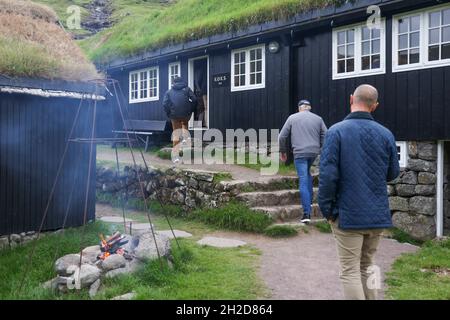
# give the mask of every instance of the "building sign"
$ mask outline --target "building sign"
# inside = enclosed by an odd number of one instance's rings
[[[217,88],[222,87],[229,87],[230,85],[230,73],[223,73],[221,74],[217,74],[213,76],[213,87]]]

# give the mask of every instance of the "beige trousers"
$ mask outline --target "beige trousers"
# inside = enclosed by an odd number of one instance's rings
[[[379,269],[373,266],[373,259],[384,229],[356,230],[343,230],[338,227],[338,221],[331,223],[332,230],[336,241],[341,270],[340,275],[344,291],[345,299],[352,300],[377,300],[377,288],[381,283],[381,279],[379,279]]]

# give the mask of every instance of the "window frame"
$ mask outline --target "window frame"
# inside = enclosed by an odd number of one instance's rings
[[[406,141],[396,141],[396,144],[397,148],[401,148],[400,149],[399,155],[400,153],[399,161],[399,165],[401,169],[407,168],[408,164],[409,157],[408,154],[408,142]]]
[[[332,32],[332,66],[333,80],[353,78],[375,75],[386,74],[386,19],[382,18],[380,22],[380,68],[367,70],[362,70],[362,42],[363,44],[362,35],[362,31],[363,27],[367,26],[367,22],[343,26],[342,27],[334,28]],[[354,72],[338,73],[338,32],[347,31],[354,28],[354,60]],[[372,52],[369,56],[373,56]]]
[[[442,59],[435,61],[429,61],[428,49],[429,47],[429,14],[435,12],[442,11],[450,8],[450,4],[444,4],[436,6],[430,7],[424,9],[416,10],[396,15],[392,17],[392,73],[416,70],[448,66],[450,65],[450,58],[442,60]],[[406,65],[398,65],[398,21],[401,19],[410,17],[420,15],[420,59],[419,63]]]
[[[153,66],[153,67],[135,70],[129,72],[129,102],[130,104],[146,102],[155,101],[159,101],[159,89],[160,87],[159,66]],[[141,88],[141,73],[144,72],[147,74],[146,84],[147,82],[147,89],[146,87],[147,94],[147,98],[140,98]],[[152,70],[156,71],[156,92],[156,96],[151,97],[151,89],[155,87],[150,87],[150,71],[154,71]],[[134,99],[132,96],[131,84],[132,84],[131,80],[133,75],[137,75],[137,88],[138,98]]]
[[[174,66],[178,66],[178,76],[181,77],[181,63],[180,61],[176,61],[168,64],[168,88],[169,90],[172,86],[171,79],[172,75],[171,72],[171,68]]]
[[[236,49],[231,51],[231,91],[233,92],[250,90],[261,89],[265,88],[266,63],[266,44],[261,44],[263,45],[259,45],[248,47]],[[262,53],[261,58],[262,63],[261,74],[261,84],[255,84],[251,85],[250,82],[251,75],[250,66],[251,63],[250,58],[250,51],[256,49],[261,49]],[[234,57],[236,53],[240,53],[245,52],[245,86],[236,86],[234,81],[235,73],[234,66],[235,68],[235,59]]]

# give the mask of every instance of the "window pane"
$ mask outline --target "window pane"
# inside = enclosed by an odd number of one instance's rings
[[[246,61],[245,52],[241,52],[240,55],[240,62],[245,62]]]
[[[239,53],[235,53],[234,57],[234,61],[235,63],[239,63],[240,61],[240,54]]]
[[[372,38],[379,38],[381,37],[380,30],[380,29],[375,28],[373,29],[372,30]]]
[[[409,47],[408,44],[408,35],[402,35],[400,36],[399,37],[399,49],[405,49]]]
[[[429,49],[429,61],[434,61],[439,60],[439,46],[430,46]]]
[[[354,70],[354,59],[348,59],[347,62],[347,72],[353,72]]]
[[[410,62],[411,64],[415,63],[419,63],[420,61],[420,50],[418,49],[413,49],[411,50],[410,51]]]
[[[256,66],[255,62],[251,62],[250,65],[250,73],[254,73],[255,71],[255,66]]]
[[[354,30],[351,30],[347,31],[347,43],[353,43],[354,41]]]
[[[400,51],[398,57],[398,64],[401,65],[407,65],[408,63],[408,51],[406,50],[402,51]]]
[[[261,61],[257,61],[256,67],[256,71],[262,71],[262,61],[260,60]]]
[[[256,82],[258,84],[262,84],[262,73],[257,73],[257,77]]]
[[[409,20],[408,18],[406,19],[400,19],[399,22],[399,33],[405,33],[409,31]]]
[[[345,60],[340,60],[342,61],[338,61],[338,73],[345,73]]]
[[[257,59],[260,60],[262,59],[262,49],[257,49]]]
[[[441,24],[446,25],[450,25],[450,9],[447,9],[443,11],[443,15],[442,20],[443,18],[443,23]]]
[[[250,77],[250,84],[253,85],[255,84],[255,80],[256,80],[255,74],[251,74]]]
[[[338,45],[341,45],[346,43],[346,33],[344,32],[338,32]]]
[[[429,31],[429,44],[435,44],[440,42],[440,29],[433,29]]]
[[[344,59],[345,57],[345,46],[339,46],[338,49],[338,59]]]
[[[246,82],[245,79],[245,75],[241,75],[240,78],[240,84],[243,86],[245,86]]]
[[[351,58],[354,57],[354,45],[348,45],[347,48],[347,57]]]
[[[420,29],[420,16],[413,16],[415,17],[411,17],[410,28],[411,31],[419,31]]]
[[[409,44],[411,48],[418,47],[420,46],[420,34],[419,32],[415,32],[410,34],[410,44]]]
[[[239,66],[240,65],[236,64],[235,63],[234,70],[235,75],[238,75],[239,73]]]
[[[450,44],[445,44],[443,45],[442,46],[442,59],[450,59]]]
[[[363,27],[362,30],[362,40],[369,40],[370,38],[370,29],[366,27]]]
[[[429,26],[431,27],[435,27],[440,26],[441,21],[441,13],[440,11],[438,12],[434,12],[429,14]]]
[[[373,55],[372,58],[372,69],[378,69],[382,66],[381,65],[380,55]]]
[[[363,56],[368,55],[371,53],[370,46],[370,42],[366,41],[368,42],[363,42],[362,45],[362,54]]]
[[[380,40],[375,40],[373,41],[372,42],[372,53],[380,53]]]
[[[366,56],[368,57],[363,57],[361,63],[362,61],[362,70],[369,70],[370,68],[370,56]]]
[[[237,88],[239,85],[239,79],[240,77],[239,76],[235,76],[234,80],[234,84]]]
[[[444,27],[442,30],[442,42],[450,42],[450,27]]]
[[[256,56],[256,52],[255,50],[251,50],[250,53],[250,61],[251,61],[255,60]]]

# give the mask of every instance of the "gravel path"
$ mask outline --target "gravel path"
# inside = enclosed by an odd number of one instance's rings
[[[210,236],[225,237],[244,241],[259,248],[262,252],[261,264],[259,272],[260,276],[264,281],[271,292],[271,299],[282,300],[340,300],[344,298],[339,278],[339,264],[334,240],[331,234],[327,234],[312,230],[307,234],[301,233],[296,238],[277,240],[261,236],[224,232],[215,233]],[[402,244],[390,239],[383,239],[376,256],[376,263],[381,267],[383,282],[385,274],[390,268],[392,264],[401,254],[416,251],[417,247],[407,244]],[[380,299],[384,299],[384,293],[380,292]]]
[[[212,165],[204,164],[199,165],[191,164],[193,165],[180,164],[176,167],[186,169],[193,169],[209,171],[229,172],[235,180],[247,180],[251,181],[268,179],[266,177],[261,176],[259,170],[250,169],[239,165],[217,164]],[[174,167],[172,161],[162,159],[153,154],[145,153],[144,156],[148,165],[156,167],[165,168]],[[116,161],[114,148],[103,146],[97,149],[97,160]],[[119,162],[124,163],[131,165],[134,163],[130,152],[120,149],[119,152]],[[143,161],[140,153],[136,149],[135,156],[137,164],[143,165]],[[272,179],[275,176],[271,176]]]

